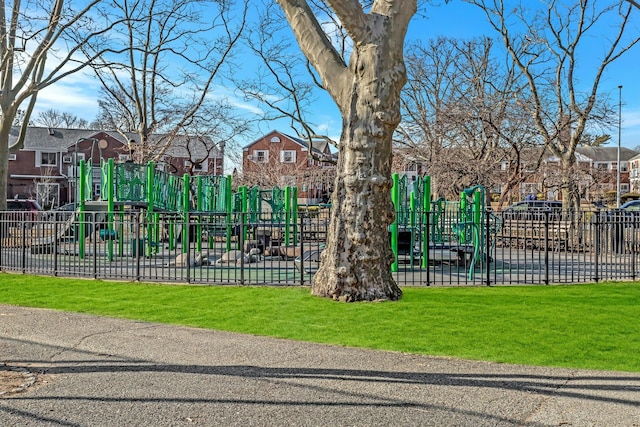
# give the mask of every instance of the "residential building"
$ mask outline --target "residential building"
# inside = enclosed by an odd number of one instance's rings
[[[323,139],[315,139],[311,142],[276,131],[273,131],[243,147],[243,184],[248,185],[257,185],[261,187],[277,187],[296,186],[298,190],[298,202],[313,204],[327,201],[332,187],[335,174],[335,159],[331,152],[329,143]]]
[[[27,127],[23,148],[10,152],[7,191],[7,198],[33,198],[46,207],[55,207],[75,200],[77,168],[80,161],[90,162],[94,165],[100,165],[100,160],[114,159],[117,163],[131,161],[135,154],[137,135],[133,133],[124,136],[116,132],[82,129],[58,129],[42,127]],[[218,148],[207,138],[176,137],[157,163],[158,168],[177,175],[186,173],[193,174],[222,175],[224,170],[223,159],[223,147]],[[98,197],[100,190],[100,173],[97,169],[94,173],[94,197]],[[10,144],[14,143],[18,136],[19,128],[11,128]]]
[[[629,161],[629,182],[630,192],[636,193],[640,193],[640,154],[635,155],[637,156],[632,157]]]
[[[581,199],[588,201],[598,200],[606,198],[607,193],[617,192],[618,165],[618,147],[594,146],[576,148],[576,161],[577,171],[575,179]],[[622,146],[619,151],[620,159],[620,193],[625,194],[631,192],[630,173],[630,164],[632,159],[638,156],[639,152]],[[554,187],[552,181],[543,179],[540,190],[545,194],[547,199],[560,200],[560,191]],[[546,166],[545,172],[548,176],[551,170],[559,167],[559,159],[553,155],[545,160]]]
[[[618,148],[614,146],[584,146],[576,149],[574,170],[571,175],[582,201],[594,201],[608,198],[617,191],[618,159]],[[562,200],[561,190],[560,158],[540,149],[531,148],[520,152],[520,180],[515,187],[509,190],[508,201],[524,200],[529,194],[548,200]],[[416,160],[410,150],[397,150],[394,154],[394,171],[405,173],[410,176],[434,173],[433,188],[432,194],[447,194],[448,187],[453,181],[449,178],[441,178],[442,183],[437,182],[441,173],[446,177],[447,170],[441,167],[435,167],[423,161]],[[632,192],[640,192],[640,155],[637,151],[624,147],[620,147],[620,174],[621,194]],[[487,175],[485,185],[489,194],[497,195],[501,194],[506,183],[506,175],[509,171],[509,160],[502,160],[496,169],[498,173]],[[443,163],[446,157],[462,158],[457,156],[443,154],[438,158],[439,163]],[[451,149],[443,150],[451,154]],[[469,174],[473,167],[464,173]]]

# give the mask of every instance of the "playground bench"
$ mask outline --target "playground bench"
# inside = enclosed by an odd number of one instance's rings
[[[516,247],[522,249],[544,249],[547,245],[551,248],[558,251],[569,250],[569,245],[571,229],[571,222],[566,220],[548,222],[536,220],[510,220],[503,224],[503,231],[501,236],[504,247],[506,240],[507,246]]]

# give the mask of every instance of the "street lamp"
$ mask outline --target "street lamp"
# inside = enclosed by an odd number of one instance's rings
[[[620,208],[621,204],[620,202],[621,198],[621,123],[622,89],[622,85],[617,86],[619,90],[618,121],[618,139],[617,162],[617,208]]]

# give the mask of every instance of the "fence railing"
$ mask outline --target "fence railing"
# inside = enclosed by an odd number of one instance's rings
[[[282,222],[281,217],[261,215],[259,222],[252,222],[249,214],[203,213],[178,214],[152,213],[128,205],[110,215],[106,212],[60,212],[52,213],[0,212],[0,270],[43,275],[124,280],[214,284],[309,285],[319,264],[319,256],[327,239],[328,209],[300,211],[296,221]],[[618,211],[599,211],[560,216],[545,214],[530,218],[505,218],[485,212],[480,223],[460,223],[458,218],[419,213],[410,225],[399,225],[397,233],[397,262],[391,271],[400,286],[531,284],[569,283],[637,279],[640,260],[640,216]]]

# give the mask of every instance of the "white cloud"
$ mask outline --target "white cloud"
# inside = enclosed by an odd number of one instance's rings
[[[623,108],[622,113],[621,145],[634,149],[640,146],[640,110],[633,110],[625,111]],[[612,139],[617,143],[617,129],[613,131]]]
[[[626,111],[622,110],[622,121],[623,129],[628,128],[640,127],[640,110],[636,110]]]
[[[44,89],[39,92],[36,105],[35,112],[51,109],[74,114],[80,118],[91,121],[96,117],[98,110],[98,86],[95,79],[80,73],[71,75],[57,83]]]
[[[241,110],[245,111],[249,113],[259,115],[263,115],[264,111],[260,108],[247,102],[243,101],[236,97],[229,97],[225,98],[227,102],[235,108]]]
[[[237,109],[248,113],[263,116],[265,111],[254,103],[253,104],[242,99],[235,94],[234,90],[222,85],[213,85],[207,94],[208,99],[220,100],[224,100],[230,105]]]

